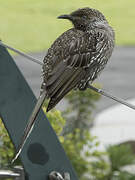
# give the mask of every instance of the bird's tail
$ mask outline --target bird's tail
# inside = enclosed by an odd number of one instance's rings
[[[75,88],[78,83],[82,77],[83,75],[83,73],[80,73],[79,69],[78,71],[72,71],[70,74],[71,78],[67,80],[66,77],[63,81],[60,87],[60,84],[58,89],[56,89],[58,86],[56,87],[52,94],[53,94],[52,96],[50,95],[51,96],[50,99],[46,112],[50,111],[66,94],[74,88]],[[55,85],[54,82],[53,85]],[[51,90],[51,87],[50,88]]]
[[[46,92],[44,91],[40,96],[38,99],[33,111],[30,117],[27,125],[24,131],[23,138],[22,136],[21,142],[18,148],[16,155],[13,159],[11,163],[12,163],[17,159],[21,152],[24,146],[27,139],[32,131],[33,128],[35,123],[36,118],[41,107],[46,97]]]

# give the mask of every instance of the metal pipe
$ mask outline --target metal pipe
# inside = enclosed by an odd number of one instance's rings
[[[135,106],[129,103],[122,99],[112,95],[106,92],[101,89],[96,88],[90,85],[89,84],[88,88],[93,90],[94,91],[95,91],[100,94],[111,99],[113,99],[113,100],[118,102],[134,110],[135,110]]]
[[[15,172],[11,170],[0,170],[0,178],[8,178],[15,177],[13,178],[20,177],[20,174]]]
[[[16,49],[11,47],[12,46],[7,45],[1,41],[0,40],[0,45],[11,50],[12,51],[13,51],[18,54],[30,60],[31,61],[36,63],[40,65],[42,65],[44,64],[35,58],[20,51]]]

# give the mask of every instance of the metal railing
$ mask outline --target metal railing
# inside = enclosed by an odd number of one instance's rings
[[[0,172],[0,179],[3,178],[3,179],[7,178],[11,178],[15,180],[25,180],[24,175],[24,171],[22,167],[20,166],[15,166],[15,167],[11,169],[6,169],[8,168],[4,169],[1,169]]]

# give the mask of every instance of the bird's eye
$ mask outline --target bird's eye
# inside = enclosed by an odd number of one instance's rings
[[[81,27],[79,28],[84,28],[84,25],[82,24],[78,25]]]
[[[87,15],[86,17],[84,14],[83,19],[87,19]]]

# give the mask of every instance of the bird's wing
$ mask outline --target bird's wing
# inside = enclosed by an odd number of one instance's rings
[[[46,90],[48,95],[51,99],[48,106],[47,110],[49,110],[55,106],[63,97],[66,94],[72,89],[77,86],[77,85],[81,80],[85,78],[86,73],[86,69],[90,66],[91,62],[92,52],[94,52],[96,47],[95,37],[91,35],[91,36],[79,31],[74,29],[72,29],[66,32],[57,39],[52,46],[48,51],[48,53],[44,60],[43,72],[44,82],[46,85]],[[72,34],[69,36],[70,32]]]

